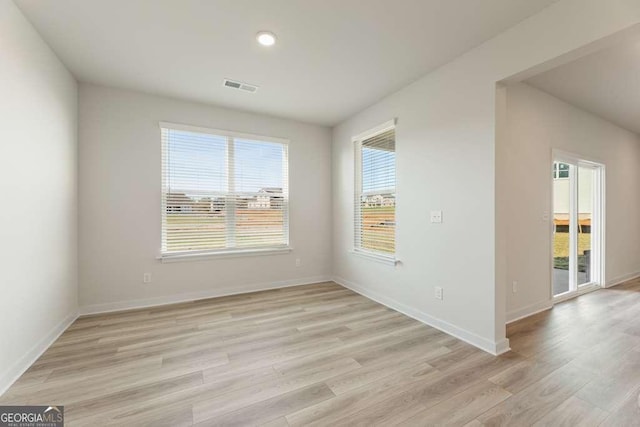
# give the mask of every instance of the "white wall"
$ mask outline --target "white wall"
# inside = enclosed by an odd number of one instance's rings
[[[496,217],[503,207],[495,192],[496,162],[496,82],[561,56],[640,22],[640,3],[632,0],[566,0],[557,3],[356,115],[335,128],[333,134],[334,246],[334,272],[338,281],[493,352],[503,352],[508,346],[505,336],[506,282],[505,247],[502,241],[503,231],[496,227]],[[356,257],[349,252],[353,244],[353,152],[351,137],[397,116],[397,253],[403,264],[395,268]],[[437,225],[428,224],[429,210],[443,210],[444,223]],[[434,286],[444,286],[444,301],[434,299]]]
[[[81,84],[79,102],[80,172],[80,302],[84,311],[106,310],[153,303],[247,291],[269,287],[325,280],[331,277],[330,241],[331,237],[331,179],[330,170],[331,134],[328,128],[133,92],[85,84]],[[293,252],[287,254],[168,263],[158,262],[161,239],[161,151],[159,121],[165,121],[290,139],[290,233]],[[152,284],[141,283],[145,272],[152,272]],[[301,267],[295,266],[295,258],[301,258]]]
[[[518,281],[517,293],[508,292],[507,307],[509,318],[516,318],[551,304],[551,245],[550,222],[542,220],[543,212],[552,212],[550,177],[553,148],[572,153],[605,165],[606,171],[606,282],[611,283],[640,272],[640,136],[575,107],[525,84],[510,85],[507,91],[508,142],[506,146],[509,212],[507,216],[508,226],[508,282]]]
[[[75,316],[77,309],[77,138],[77,87],[74,79],[10,0],[0,0],[0,118],[0,192],[2,196],[0,212],[0,256],[2,293],[0,299],[0,395],[15,378],[21,374]]]
[[[0,390],[11,381],[75,314],[78,270],[80,303],[89,312],[320,280],[334,272],[339,281],[492,352],[505,351],[506,286],[513,268],[508,268],[506,214],[510,201],[501,187],[505,152],[494,144],[506,132],[495,124],[502,121],[503,91],[496,97],[495,83],[640,23],[640,3],[635,0],[563,0],[360,113],[330,131],[326,128],[133,92],[83,84],[80,90],[80,165],[79,270],[76,263],[76,83],[9,0],[0,0],[0,111],[4,120],[0,132],[0,170],[4,203],[10,207],[0,210],[3,270],[3,297],[0,301]],[[284,255],[162,264],[156,260],[160,244],[160,149],[158,124],[160,120],[290,138],[291,237],[295,252]],[[394,268],[350,255],[353,239],[353,151],[350,137],[397,116],[398,200],[398,255],[403,265]],[[609,257],[607,275],[625,274],[637,267],[631,242],[609,238],[607,252],[618,251],[620,257]],[[608,224],[626,222],[636,211],[609,212]],[[427,223],[429,210],[444,210],[444,222],[438,226]],[[622,163],[619,174],[635,177],[631,163]],[[444,286],[444,301],[433,299],[433,286]],[[143,272],[153,273],[152,284],[142,284]],[[631,158],[630,153],[619,152],[620,161]],[[295,258],[302,259],[302,266],[295,268]],[[627,237],[639,231],[626,229]]]

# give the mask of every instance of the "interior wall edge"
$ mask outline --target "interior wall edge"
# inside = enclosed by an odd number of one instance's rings
[[[606,288],[610,288],[624,283],[630,280],[632,280],[640,277],[640,270],[638,270],[638,271],[621,276],[608,280],[606,282],[603,287]]]
[[[435,328],[495,356],[505,353],[510,350],[508,338],[497,341],[486,338],[450,323],[437,318],[402,303],[392,298],[380,294],[365,287],[340,277],[334,276],[333,281],[338,284],[357,293],[422,323]]]
[[[155,297],[143,299],[129,300],[81,306],[79,310],[80,316],[84,316],[98,314],[116,312],[153,307],[220,297],[238,295],[255,292],[285,288],[290,287],[308,285],[332,281],[330,276],[314,276],[309,278],[252,284],[241,287],[233,286],[217,289],[212,289],[205,291]]]
[[[0,132],[0,174],[7,185],[3,186],[3,194],[11,203],[11,208],[0,211],[0,235],[4,244],[0,256],[7,260],[3,266],[3,293],[0,299],[0,336],[0,395],[58,338],[77,316],[78,306],[78,82],[13,1],[0,1],[0,36],[2,47],[0,51],[0,91],[4,95],[0,107],[4,120]]]
[[[79,316],[79,312],[76,310],[71,313],[55,326],[21,358],[4,372],[0,373],[0,397],[6,392],[16,380],[20,378],[33,364],[66,330]]]
[[[552,309],[554,304],[552,300],[547,300],[545,301],[537,302],[521,308],[507,312],[506,319],[506,324],[512,323],[517,321],[547,310]]]

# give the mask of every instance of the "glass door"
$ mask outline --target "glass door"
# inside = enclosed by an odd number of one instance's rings
[[[554,297],[569,297],[586,290],[600,286],[602,282],[602,248],[601,227],[603,214],[602,189],[603,166],[593,163],[567,157],[560,158],[556,157],[553,166],[553,258],[552,293]]]
[[[571,273],[573,270],[571,251],[571,232],[572,228],[571,213],[572,188],[571,183],[571,176],[575,174],[574,166],[568,163],[554,162],[553,179],[553,283],[553,295],[555,296],[564,294],[570,291]]]
[[[577,271],[577,283],[578,287],[587,285],[593,282],[594,278],[592,257],[593,255],[593,244],[592,231],[594,223],[594,184],[595,172],[593,167],[577,165],[577,183],[578,187],[577,192],[578,199],[577,204]]]

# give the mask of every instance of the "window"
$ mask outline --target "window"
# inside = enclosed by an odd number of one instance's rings
[[[396,179],[395,127],[393,121],[367,133],[362,137],[354,137],[355,145],[356,176],[355,183],[355,250],[391,258],[395,255],[396,205],[395,191]]]
[[[162,256],[185,254],[232,252],[248,250],[287,248],[289,242],[288,223],[288,146],[285,140],[237,134],[228,132],[161,123],[162,149]]]
[[[562,163],[554,162],[553,167],[553,179],[569,178],[569,170],[570,166],[568,164]]]

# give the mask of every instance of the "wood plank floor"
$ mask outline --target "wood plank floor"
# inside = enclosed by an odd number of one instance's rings
[[[297,426],[386,425],[424,426],[429,425],[524,425],[611,426],[640,425],[640,280],[632,281],[611,289],[591,293],[509,326],[512,351],[497,358],[330,282],[161,307],[79,318],[0,399],[0,404],[64,404],[67,425],[239,425]]]

